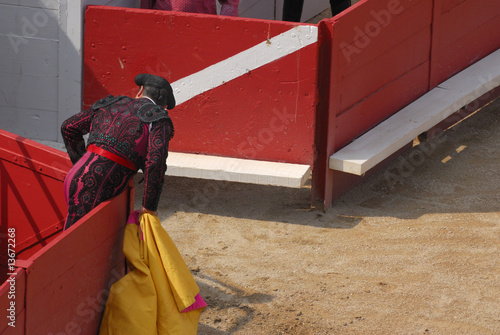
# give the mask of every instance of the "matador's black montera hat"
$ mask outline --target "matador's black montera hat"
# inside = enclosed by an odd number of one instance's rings
[[[170,84],[167,80],[162,77],[150,74],[144,73],[140,73],[135,78],[135,83],[139,86],[150,86],[155,87],[159,89],[166,89],[168,93],[167,102],[166,106],[168,110],[175,108],[176,104],[175,98],[173,94],[173,90]]]

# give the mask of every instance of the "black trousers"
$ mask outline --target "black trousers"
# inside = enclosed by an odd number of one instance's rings
[[[283,11],[283,21],[300,22],[303,6],[304,0],[284,0]]]
[[[334,16],[338,14],[349,7],[351,5],[351,1],[349,0],[330,0],[330,4],[332,13],[332,16]]]
[[[283,13],[283,21],[300,22],[303,8],[304,0],[284,0]],[[332,13],[332,16],[334,16],[346,9],[350,6],[351,2],[350,0],[330,0],[330,4]]]

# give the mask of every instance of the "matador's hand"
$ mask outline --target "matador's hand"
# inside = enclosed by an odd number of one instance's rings
[[[147,213],[154,215],[154,216],[158,216],[158,212],[157,211],[153,211],[149,210],[144,207],[143,206],[141,210],[140,211],[141,216],[142,214]]]

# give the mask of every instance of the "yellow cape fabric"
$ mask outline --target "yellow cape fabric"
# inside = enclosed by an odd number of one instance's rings
[[[166,334],[185,335],[197,333],[199,318],[203,308],[181,313],[181,311],[195,303],[195,296],[199,293],[199,289],[192,275],[176,247],[156,216],[147,213],[140,216],[140,227],[136,224],[127,224],[125,231],[123,249],[129,265],[133,270],[112,285],[100,328],[99,335],[161,335]]]

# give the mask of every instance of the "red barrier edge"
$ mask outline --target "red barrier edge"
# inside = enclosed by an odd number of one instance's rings
[[[43,333],[76,331],[80,334],[96,334],[111,285],[125,274],[125,260],[122,249],[124,228],[129,214],[133,208],[133,189],[129,186],[126,190],[116,197],[99,205],[69,229],[65,231],[29,259],[33,263],[27,270],[26,315],[26,334]],[[48,306],[47,301],[51,302]]]
[[[326,152],[323,156],[325,169],[324,196],[316,200],[323,201],[323,210],[329,208],[334,200],[366,178],[369,174],[362,177],[328,169],[328,157],[347,144],[428,91],[429,61],[431,42],[432,0],[414,1],[382,1],[372,0],[359,2],[337,16],[323,23],[331,26],[332,39],[331,46],[330,90],[328,120],[328,134],[326,138]],[[362,71],[357,71],[358,81],[379,81],[361,87],[367,91],[356,94],[360,97],[357,102],[348,104],[341,110],[344,72],[355,73],[349,67],[358,66],[356,56],[371,60],[369,64],[363,64]],[[407,39],[413,39],[427,48],[427,53],[423,52],[425,59],[414,58],[411,50],[404,49],[392,54],[391,58],[379,61],[379,57],[385,57],[393,51],[398,44],[405,43]],[[345,48],[351,45],[358,46],[358,52],[353,53],[353,58],[345,62],[346,55],[341,49],[342,44]],[[384,71],[385,66],[392,72],[395,67],[400,72],[394,72],[391,77],[374,77],[373,73]],[[386,11],[394,24],[384,25],[376,16]],[[423,19],[414,21],[402,20],[398,16],[409,17],[414,12]],[[394,36],[399,38],[388,44],[385,38],[376,39],[380,36]],[[355,41],[364,39],[369,41],[363,48]],[[373,53],[373,57],[367,57],[365,53]],[[364,27],[366,36],[361,35]],[[366,21],[359,21],[361,16]],[[401,64],[398,68],[395,63]]]

